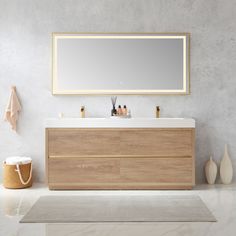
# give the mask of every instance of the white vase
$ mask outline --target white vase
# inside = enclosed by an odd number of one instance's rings
[[[233,169],[231,160],[228,154],[227,145],[225,145],[225,150],[224,155],[221,161],[220,166],[220,174],[221,180],[223,184],[230,184],[232,180],[233,174]]]
[[[209,160],[207,162],[205,166],[205,174],[208,184],[214,184],[216,179],[217,173],[217,166],[215,162],[213,161],[212,156],[211,156]]]

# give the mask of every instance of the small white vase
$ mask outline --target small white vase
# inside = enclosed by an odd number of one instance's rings
[[[213,161],[212,156],[211,156],[209,160],[207,162],[205,166],[205,173],[206,179],[209,185],[210,184],[214,184],[216,179],[217,173],[217,166],[215,162]]]
[[[221,161],[220,166],[220,174],[221,180],[223,184],[230,184],[232,180],[233,174],[233,169],[231,160],[228,154],[227,145],[225,145],[225,150],[224,155]]]

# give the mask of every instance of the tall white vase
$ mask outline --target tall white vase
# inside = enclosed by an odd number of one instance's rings
[[[233,174],[233,169],[231,160],[228,154],[227,144],[226,146],[225,144],[225,150],[224,155],[221,161],[220,166],[220,174],[221,180],[223,184],[230,184],[232,180]]]
[[[209,160],[207,162],[205,166],[205,174],[208,184],[214,184],[216,179],[217,173],[217,166],[215,162],[213,161],[212,156],[211,156]]]

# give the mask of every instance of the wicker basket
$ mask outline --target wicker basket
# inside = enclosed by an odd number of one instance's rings
[[[32,161],[31,163],[23,164],[9,165],[4,162],[3,165],[3,185],[5,188],[16,189],[27,188],[32,186]]]

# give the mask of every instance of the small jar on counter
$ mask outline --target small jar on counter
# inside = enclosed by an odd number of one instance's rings
[[[126,116],[127,116],[127,112],[128,113],[126,105],[125,104],[122,110],[123,115]]]
[[[122,111],[121,105],[119,105],[117,111],[118,116],[120,116],[124,113]]]

